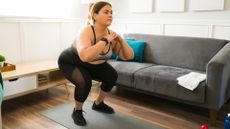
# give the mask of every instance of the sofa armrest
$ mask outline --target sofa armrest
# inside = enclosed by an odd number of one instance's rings
[[[207,75],[207,80],[206,99],[208,106],[209,107],[213,109],[217,109],[217,110],[221,108],[225,102],[226,95],[228,86],[230,82],[230,43],[228,43],[210,60],[208,64],[206,69]]]

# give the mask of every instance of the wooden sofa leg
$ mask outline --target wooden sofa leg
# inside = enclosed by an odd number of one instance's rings
[[[216,126],[217,117],[218,111],[214,109],[210,109],[209,113],[210,117],[210,122],[211,126]]]

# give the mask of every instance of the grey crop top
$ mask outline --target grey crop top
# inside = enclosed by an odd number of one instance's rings
[[[100,54],[92,61],[104,60],[107,60],[111,58],[112,56],[112,51],[111,46],[110,44],[109,49],[106,53]],[[93,26],[91,26],[92,30],[93,30],[94,38],[94,44],[96,44],[96,34]],[[110,35],[109,29],[108,32]]]

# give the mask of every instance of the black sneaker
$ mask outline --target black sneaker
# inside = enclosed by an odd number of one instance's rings
[[[111,114],[115,113],[112,107],[111,107],[107,105],[103,102],[99,103],[101,104],[96,105],[96,104],[94,101],[92,108],[94,110],[99,111],[105,113]]]
[[[74,119],[74,123],[80,126],[85,126],[86,125],[86,121],[84,117],[83,116],[83,111],[81,110],[75,110],[74,108],[72,115],[73,121]]]

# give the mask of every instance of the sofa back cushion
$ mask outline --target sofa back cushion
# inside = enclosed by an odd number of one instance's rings
[[[229,42],[230,41],[218,39],[204,38],[189,37],[171,36],[156,35],[144,34],[135,34],[129,33],[131,34],[124,34],[124,38],[127,38],[141,40],[146,42],[147,43],[145,49],[143,58],[143,62],[152,63],[171,66],[187,68],[197,70],[204,71],[206,70],[206,66],[209,61],[223,46]]]

